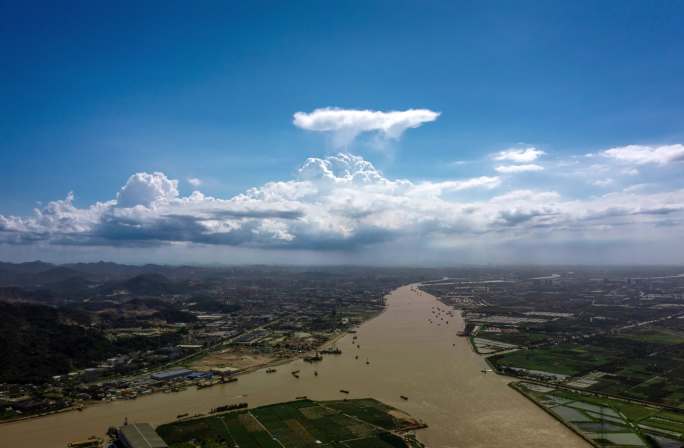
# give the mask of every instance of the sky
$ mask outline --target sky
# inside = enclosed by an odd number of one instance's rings
[[[0,89],[0,259],[10,261],[44,260],[57,262],[110,260],[132,263],[227,263],[431,265],[486,264],[684,264],[684,16],[683,2],[603,1],[508,1],[154,2],[0,2],[0,50],[3,56]]]

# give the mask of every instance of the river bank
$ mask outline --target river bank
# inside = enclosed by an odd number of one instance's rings
[[[362,324],[355,334],[345,334],[335,343],[342,351],[342,355],[326,356],[322,362],[311,364],[299,359],[280,365],[275,373],[266,374],[266,367],[240,376],[239,381],[198,390],[190,389],[178,393],[149,395],[135,400],[96,404],[76,413],[65,413],[22,422],[0,425],[0,440],[8,446],[63,448],[68,441],[104,434],[108,426],[121,424],[125,418],[132,422],[148,422],[155,425],[175,420],[177,415],[206,413],[217,406],[244,401],[256,406],[291,400],[298,396],[306,396],[315,400],[372,397],[403,410],[427,423],[429,427],[418,434],[419,439],[431,448],[540,446],[587,447],[586,443],[563,425],[535,406],[508,386],[509,378],[481,373],[486,367],[485,361],[473,352],[466,338],[458,337],[455,332],[463,329],[463,320],[456,312],[449,325],[434,325],[428,321],[434,307],[447,308],[431,295],[414,291],[410,285],[392,291],[388,297],[386,310]],[[299,369],[299,379],[290,373]]]

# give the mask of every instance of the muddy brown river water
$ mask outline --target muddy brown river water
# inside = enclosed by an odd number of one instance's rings
[[[347,335],[337,343],[343,355],[325,357],[323,361],[314,365],[298,360],[278,366],[276,373],[267,374],[264,369],[240,376],[238,382],[197,390],[190,388],[182,392],[170,394],[159,393],[134,400],[104,403],[88,407],[82,412],[70,412],[14,423],[0,424],[0,447],[64,448],[67,442],[105,433],[107,427],[121,424],[126,417],[131,422],[148,422],[155,425],[174,420],[177,415],[203,413],[216,406],[244,401],[253,406],[291,400],[304,395],[312,399],[331,399],[372,397],[399,408],[426,422],[430,428],[418,431],[418,438],[431,448],[552,447],[588,447],[587,443],[506,385],[509,379],[493,374],[483,374],[486,365],[483,359],[472,352],[467,340],[455,335],[464,325],[457,312],[447,323],[429,323],[434,306],[447,309],[431,295],[414,291],[409,285],[392,292],[388,297],[386,311],[364,324],[357,330],[358,345],[352,342],[353,335]],[[300,369],[300,380],[289,373]],[[349,395],[340,394],[340,389],[349,390]]]

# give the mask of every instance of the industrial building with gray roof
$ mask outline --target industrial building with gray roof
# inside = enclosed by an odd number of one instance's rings
[[[127,448],[168,448],[168,446],[148,423],[135,423],[122,426],[118,431],[118,440]]]

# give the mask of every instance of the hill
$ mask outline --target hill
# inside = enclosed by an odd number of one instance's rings
[[[4,303],[0,302],[0,357],[4,366],[0,371],[0,382],[21,383],[40,383],[54,375],[66,373],[74,369],[87,367],[95,360],[105,359],[114,352],[112,345],[102,334],[85,326],[90,321],[84,313],[68,310],[59,310],[47,306],[31,304]]]

